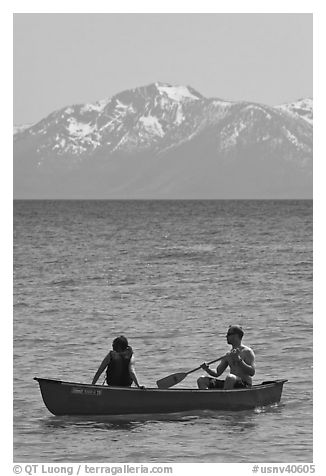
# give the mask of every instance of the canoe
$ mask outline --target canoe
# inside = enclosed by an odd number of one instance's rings
[[[151,388],[139,389],[135,387],[114,387],[68,382],[58,380],[39,378],[34,378],[39,384],[43,400],[48,410],[55,415],[110,415],[127,414],[170,413],[197,410],[247,410],[280,402],[283,385],[288,380],[278,380],[266,382],[245,389],[219,390],[211,389],[207,390],[193,389],[165,389]]]

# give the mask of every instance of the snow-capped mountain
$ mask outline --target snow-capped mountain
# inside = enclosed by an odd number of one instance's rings
[[[72,105],[54,112],[36,124],[17,131],[14,135],[14,191],[16,197],[42,197],[157,198],[161,197],[181,198],[200,197],[204,198],[278,197],[310,196],[312,191],[312,100],[308,99],[289,104],[274,107],[248,102],[230,102],[215,98],[206,98],[189,86],[178,86],[162,83],[155,84],[124,91],[110,98],[91,104]]]

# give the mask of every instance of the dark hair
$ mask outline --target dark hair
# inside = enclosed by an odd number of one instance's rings
[[[230,325],[228,331],[228,333],[237,334],[239,335],[240,339],[242,339],[244,334],[244,332],[241,326],[237,325]]]
[[[113,350],[118,351],[125,351],[128,346],[128,341],[126,337],[122,335],[113,340],[113,345],[112,343]]]

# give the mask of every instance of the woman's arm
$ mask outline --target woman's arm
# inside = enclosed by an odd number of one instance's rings
[[[108,354],[103,360],[98,369],[92,381],[92,385],[95,385],[99,378],[102,373],[108,365],[110,361],[110,354]]]
[[[134,356],[132,356],[130,360],[129,367],[129,372],[132,379],[132,380],[138,388],[142,388],[139,384],[136,373],[135,368],[135,363]]]

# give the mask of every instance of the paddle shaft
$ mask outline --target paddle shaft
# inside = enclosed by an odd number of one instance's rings
[[[188,375],[202,368],[200,365],[199,367],[198,367],[187,372],[182,372],[170,375],[164,378],[159,380],[156,382],[158,387],[161,388],[169,388],[179,383],[184,380],[187,376]],[[213,363],[223,359],[225,355],[221,357],[220,357],[209,362],[208,362],[207,366]]]
[[[218,361],[222,360],[225,356],[226,355],[224,355],[220,357],[207,363],[207,365],[209,365]],[[200,366],[196,368],[187,372],[186,371],[186,375],[187,375],[196,371],[202,368],[200,367],[202,366]]]

